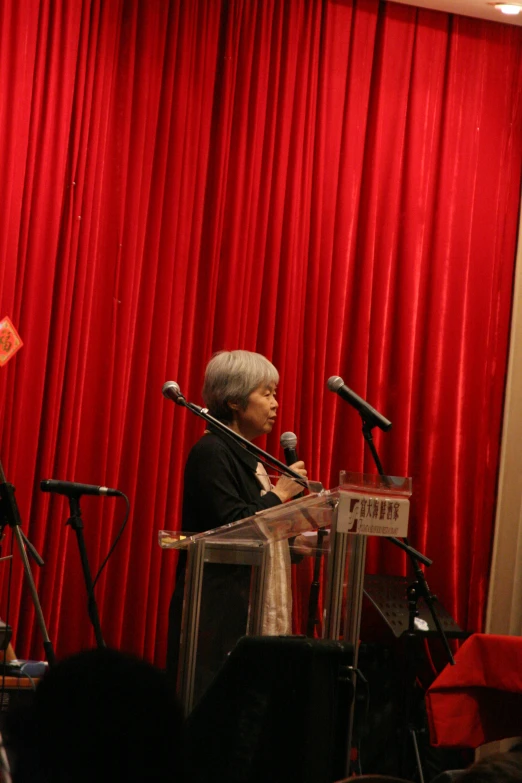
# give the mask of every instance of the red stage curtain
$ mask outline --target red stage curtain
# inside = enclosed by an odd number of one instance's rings
[[[356,412],[326,390],[326,379],[335,373],[394,422],[391,433],[374,437],[386,472],[414,477],[410,541],[435,560],[429,583],[461,626],[480,631],[487,590],[521,175],[522,141],[522,30],[514,27],[370,0],[192,0],[111,0],[5,0],[0,7],[0,248],[0,316],[10,315],[25,345],[0,372],[0,457],[8,480],[14,484],[24,530],[46,561],[35,577],[50,637],[59,656],[93,643],[76,543],[65,523],[69,514],[66,499],[40,493],[39,480],[50,477],[118,487],[131,498],[131,520],[96,592],[106,642],[163,663],[169,600],[175,573],[175,554],[158,549],[157,530],[178,526],[184,458],[203,428],[199,420],[161,397],[162,382],[175,378],[188,398],[199,403],[204,365],[216,349],[242,347],[266,353],[281,370],[281,415],[266,448],[277,455],[280,431],[295,430],[311,476],[335,487],[340,469],[373,471]],[[117,499],[83,498],[84,539],[95,572],[119,529],[125,508]],[[17,555],[9,599],[18,655],[41,657],[41,639]],[[371,549],[369,569],[401,574],[406,558],[386,542]],[[0,611],[6,616],[9,566],[3,563]]]

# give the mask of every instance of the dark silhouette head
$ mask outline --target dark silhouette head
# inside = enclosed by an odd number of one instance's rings
[[[170,688],[163,672],[142,660],[110,649],[96,649],[77,654],[60,662],[49,670],[36,689],[32,703],[22,711],[8,716],[5,741],[13,756],[13,783],[80,783],[122,780],[128,781],[181,781],[180,757],[175,751],[179,747],[182,725],[181,708]]]

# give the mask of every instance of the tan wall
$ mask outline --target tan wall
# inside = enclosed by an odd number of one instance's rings
[[[517,635],[522,634],[522,215],[521,211],[515,280],[512,325],[503,429],[494,545],[486,625],[486,631],[490,633]]]

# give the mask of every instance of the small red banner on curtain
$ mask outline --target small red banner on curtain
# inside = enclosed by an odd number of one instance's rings
[[[20,337],[12,323],[9,317],[5,316],[0,322],[0,366],[4,366],[11,357],[22,347],[23,343]]]

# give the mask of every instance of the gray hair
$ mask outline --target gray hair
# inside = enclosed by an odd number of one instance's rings
[[[205,404],[213,416],[224,421],[231,421],[234,416],[228,403],[233,402],[246,409],[249,395],[262,384],[276,384],[280,381],[278,372],[271,362],[261,354],[244,350],[220,351],[212,357],[206,368],[202,394]]]

